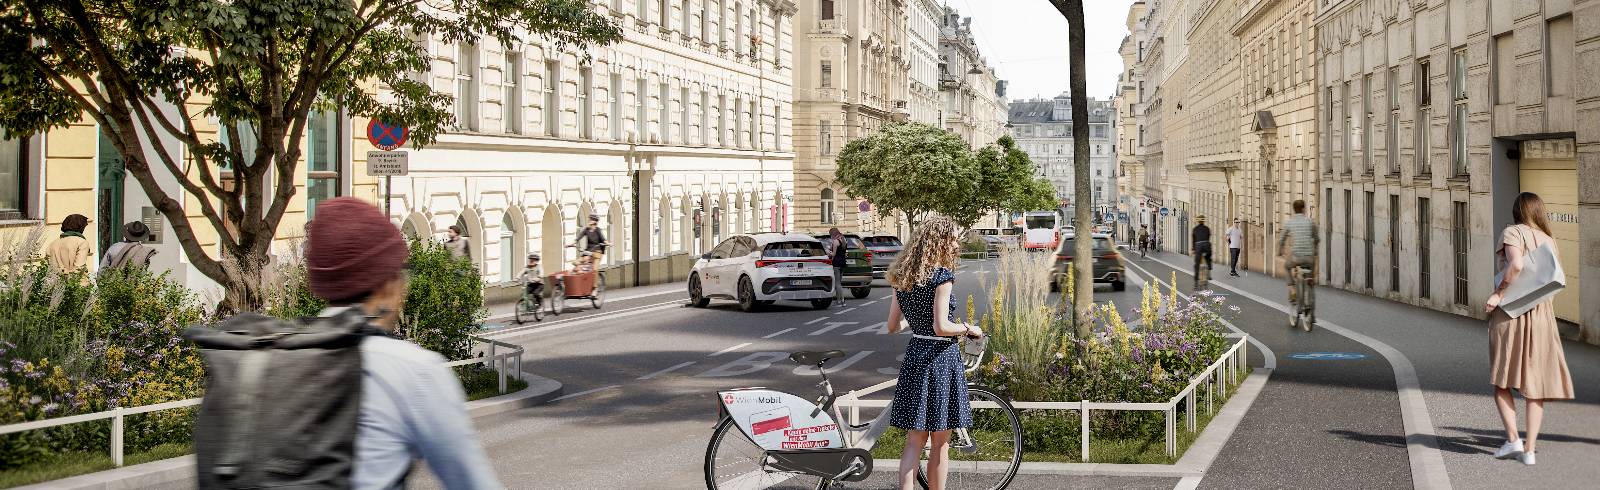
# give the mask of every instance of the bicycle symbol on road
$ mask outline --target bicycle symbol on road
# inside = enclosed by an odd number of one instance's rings
[[[1287,356],[1289,358],[1301,360],[1357,360],[1366,358],[1366,354],[1347,352],[1310,352],[1308,353],[1294,353]]]

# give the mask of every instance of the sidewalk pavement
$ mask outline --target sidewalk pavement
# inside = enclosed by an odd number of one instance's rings
[[[1497,462],[1490,454],[1506,440],[1492,397],[1493,389],[1489,382],[1487,321],[1435,311],[1320,285],[1317,292],[1319,320],[1327,320],[1396,348],[1414,364],[1452,484],[1455,488],[1500,488],[1523,487],[1569,488],[1584,487],[1600,480],[1600,423],[1600,347],[1564,340],[1566,358],[1576,389],[1576,400],[1548,402],[1538,443],[1540,464],[1529,468],[1511,460]],[[1241,271],[1242,277],[1228,277],[1225,272],[1211,279],[1219,295],[1234,296],[1241,291],[1278,304],[1287,304],[1283,280],[1254,272]],[[1175,267],[1193,263],[1191,257],[1163,252],[1149,256]],[[1405,440],[1371,437],[1373,445],[1405,445]],[[1327,330],[1317,330],[1317,335],[1335,335]]]

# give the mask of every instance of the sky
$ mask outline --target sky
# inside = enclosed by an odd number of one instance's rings
[[[971,17],[975,36],[981,52],[996,69],[999,77],[1009,82],[1008,99],[1019,100],[1040,96],[1048,98],[1070,90],[1067,22],[1048,0],[939,0],[964,16]],[[1122,63],[1118,48],[1127,31],[1125,24],[1128,7],[1136,0],[1083,0],[1085,7],[1087,92],[1092,98],[1107,99],[1113,94]]]

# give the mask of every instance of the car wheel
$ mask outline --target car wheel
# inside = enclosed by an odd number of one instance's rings
[[[1112,282],[1112,287],[1113,291],[1119,291],[1117,292],[1125,291],[1126,287],[1125,282],[1122,281]]]
[[[701,281],[698,274],[691,276],[689,283],[689,299],[692,306],[698,308],[706,308],[709,304],[709,299],[705,297],[703,293]]]
[[[831,306],[834,300],[831,298],[824,299],[814,299],[810,301],[814,309],[821,310],[826,309]]]
[[[738,300],[740,309],[745,312],[750,312],[755,310],[758,306],[751,282],[748,276],[742,276],[740,280],[738,292]]]
[[[865,298],[869,296],[871,292],[871,286],[865,287],[851,288],[852,297],[855,299],[861,299]]]

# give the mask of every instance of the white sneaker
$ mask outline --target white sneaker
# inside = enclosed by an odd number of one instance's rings
[[[1525,465],[1536,465],[1536,453],[1532,452],[1523,452],[1520,456],[1520,461]]]
[[[1509,441],[1503,444],[1500,449],[1493,454],[1496,459],[1504,459],[1523,453],[1524,448],[1523,443],[1520,439],[1516,441]]]

